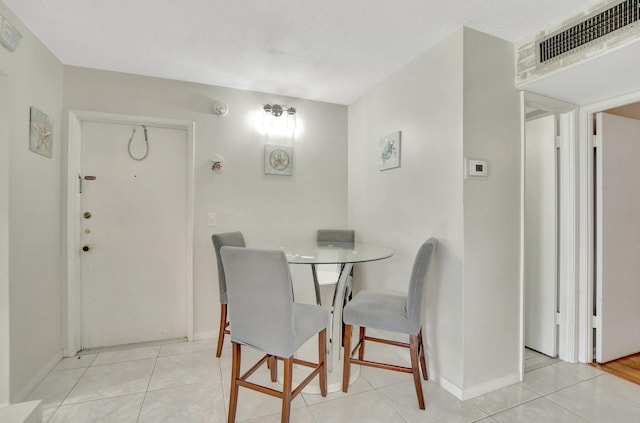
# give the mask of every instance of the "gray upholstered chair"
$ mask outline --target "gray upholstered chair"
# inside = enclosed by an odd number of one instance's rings
[[[240,231],[225,233],[211,235],[217,261],[219,288],[219,293],[221,308],[218,340],[216,357],[220,357],[222,351],[225,334],[231,334],[228,328],[229,324],[227,317],[227,291],[224,267],[220,255],[220,250],[223,246],[246,247],[244,237]]]
[[[425,409],[424,400],[420,378],[420,366],[424,380],[428,380],[421,325],[422,317],[423,294],[429,267],[438,242],[432,237],[420,247],[415,258],[409,284],[408,296],[402,296],[365,291],[359,293],[348,303],[343,312],[343,320],[345,327],[343,342],[345,350],[344,358],[343,391],[347,392],[349,384],[350,365],[355,364],[408,373],[412,372],[420,409]],[[378,342],[410,349],[411,367],[405,367],[364,360],[365,341]],[[405,334],[409,335],[409,344],[366,336],[366,328],[372,328]],[[355,348],[351,349],[352,326],[360,326],[359,341]],[[351,357],[358,351],[358,358]]]
[[[341,269],[336,265],[318,265],[312,264],[312,270],[316,299],[316,303],[321,306],[321,297],[320,286],[325,285],[337,284]],[[335,242],[344,243],[349,243],[353,244],[355,241],[355,231],[350,229],[318,229],[317,234],[317,240],[318,244]],[[348,283],[346,290],[351,290],[351,284]]]
[[[283,251],[232,247],[222,247],[220,252],[226,275],[230,317],[234,327],[231,332],[232,358],[231,385],[228,422],[234,422],[237,408],[238,392],[240,386],[278,397],[282,399],[282,412],[281,419],[283,423],[289,421],[291,401],[316,375],[320,376],[320,390],[323,397],[327,394],[327,372],[325,364],[326,348],[326,330],[329,318],[328,311],[320,306],[294,303],[292,293],[289,266]],[[266,361],[271,370],[271,380],[275,382],[277,377],[277,369],[276,358],[284,362],[284,372],[281,392],[246,380]],[[299,347],[318,333],[318,364],[292,358]],[[240,375],[241,361],[241,347],[245,345],[262,352],[266,355],[244,374]],[[312,372],[294,389],[292,381],[293,363],[313,368]]]

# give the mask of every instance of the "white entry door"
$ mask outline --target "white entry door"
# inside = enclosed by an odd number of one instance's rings
[[[186,271],[187,261],[187,131],[182,129],[147,127],[147,142],[142,125],[84,121],[82,125],[81,158],[82,185],[81,204],[82,234],[81,270],[82,310],[81,340],[83,348],[89,348],[183,337],[187,335],[186,301],[187,295]]]
[[[557,272],[558,253],[557,194],[557,175],[556,120],[554,114],[526,121],[525,146],[525,208],[524,212],[525,306],[525,346],[552,357],[557,356],[557,287],[558,283]]]
[[[637,163],[640,152],[640,121],[604,113],[598,113],[596,125],[598,136],[596,151],[596,285],[596,361],[603,363],[640,351],[640,231],[640,167]]]

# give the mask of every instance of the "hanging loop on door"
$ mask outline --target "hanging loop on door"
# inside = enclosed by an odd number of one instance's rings
[[[133,160],[140,161],[144,160],[147,156],[149,152],[149,148],[148,139],[147,129],[145,125],[141,125],[144,131],[144,138],[145,142],[146,150],[143,156],[138,158],[133,156],[132,152],[131,151],[131,147],[132,141],[136,131],[136,128],[133,129],[132,134],[129,140],[128,145],[128,153],[129,155]]]

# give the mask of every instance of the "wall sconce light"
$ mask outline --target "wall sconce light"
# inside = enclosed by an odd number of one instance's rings
[[[296,129],[296,117],[297,111],[295,107],[289,106],[283,106],[276,104],[266,104],[262,106],[263,112],[263,126],[274,126],[274,118],[281,118],[286,110],[286,127],[292,129]]]
[[[212,169],[214,173],[218,174],[222,174],[224,169],[223,168],[223,157],[218,154],[217,154],[212,157]]]

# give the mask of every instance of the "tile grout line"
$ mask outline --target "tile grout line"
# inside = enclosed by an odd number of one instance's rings
[[[142,402],[138,411],[138,415],[136,419],[136,422],[138,423],[140,420],[141,413],[143,409],[145,401],[146,401],[149,390],[150,384],[154,374],[159,356],[161,347],[159,348],[156,356],[155,359],[153,368],[149,377],[149,381],[148,381],[146,390],[144,392],[144,397]]]
[[[90,364],[89,362],[89,366],[86,367],[80,376],[69,390],[58,406],[56,407],[56,411],[50,416],[49,421],[51,421],[55,415],[64,404],[64,403],[68,398],[72,391],[73,391],[80,381],[84,376],[89,368]],[[73,369],[68,369],[71,370]]]
[[[593,423],[593,421],[588,418],[579,415],[573,411],[558,403],[550,398],[547,398],[547,396],[557,393],[561,391],[575,386],[582,383],[588,382],[598,377],[602,376],[602,374],[582,381],[576,384],[571,385],[564,388],[545,395],[545,399],[573,414],[586,421]],[[618,393],[605,388],[601,388],[609,393],[625,400],[630,401],[637,404],[637,402],[623,396]]]

